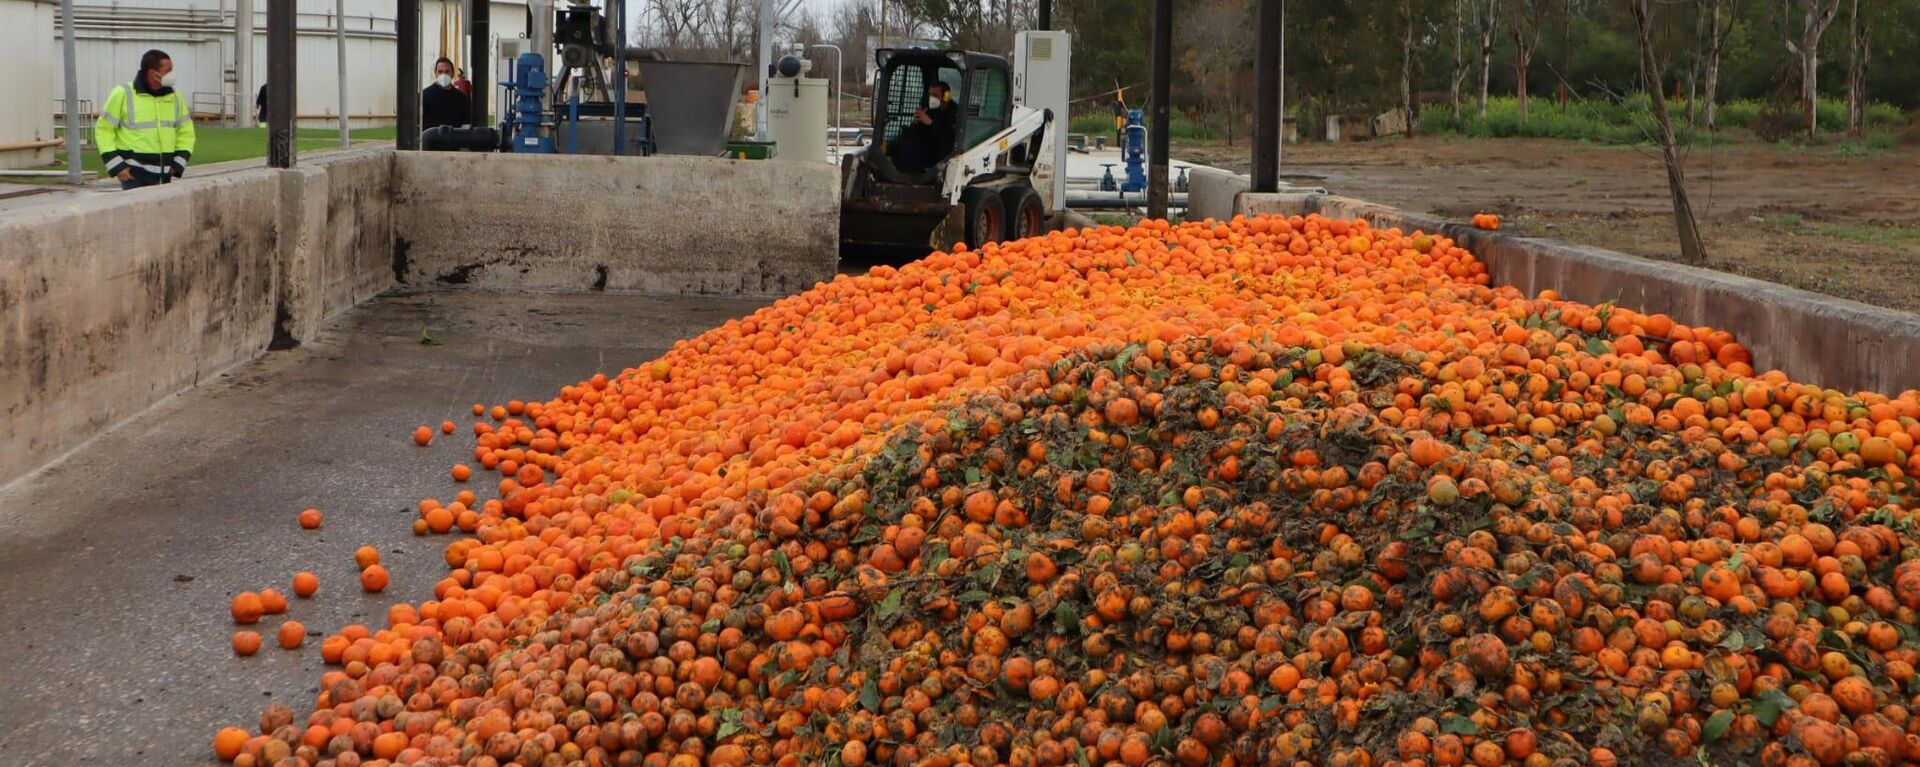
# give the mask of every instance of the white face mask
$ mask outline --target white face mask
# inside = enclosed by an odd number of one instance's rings
[[[450,75],[442,73],[436,76],[435,83],[442,88],[451,87],[453,79]]]
[[[177,77],[175,72],[170,71],[161,77],[160,82],[161,86],[167,88],[174,87],[177,83]]]
[[[942,106],[943,100],[938,96],[934,95],[930,95],[927,100],[927,106],[931,109],[936,109]]]

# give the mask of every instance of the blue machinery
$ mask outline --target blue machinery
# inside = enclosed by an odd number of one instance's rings
[[[1103,164],[1105,171],[1100,184],[1101,191],[1118,191],[1126,193],[1136,193],[1144,191],[1147,185],[1146,170],[1146,148],[1147,132],[1144,122],[1144,111],[1139,109],[1132,109],[1127,112],[1126,141],[1122,148],[1126,179],[1124,183],[1117,183],[1111,169],[1114,164]]]
[[[580,154],[580,87],[569,87],[566,113],[549,116],[545,106],[550,84],[544,57],[535,52],[524,52],[515,60],[514,78],[502,84],[512,90],[513,111],[506,124],[508,149],[516,153],[554,153],[560,150],[554,135],[563,119],[566,127],[564,151],[568,154]],[[649,155],[654,152],[651,118],[643,109],[632,144],[638,154]],[[612,107],[616,116],[613,127],[616,147],[625,138],[624,121],[619,118],[625,110],[617,103]]]
[[[555,149],[553,138],[543,129],[546,119],[544,99],[548,82],[543,56],[537,53],[525,52],[516,59],[513,78],[505,83],[514,93],[514,107],[509,126],[511,151],[517,153],[553,153]],[[569,123],[577,126],[577,95],[573,103],[574,120]],[[577,141],[569,141],[569,150],[577,150]]]

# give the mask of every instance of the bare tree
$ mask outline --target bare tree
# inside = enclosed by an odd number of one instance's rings
[[[1529,116],[1528,76],[1530,69],[1530,63],[1541,37],[1541,23],[1548,0],[1519,0],[1518,5],[1509,21],[1509,28],[1516,46],[1515,60],[1516,90],[1521,120],[1526,121]]]
[[[1631,0],[1631,9],[1636,24],[1644,89],[1651,99],[1656,135],[1666,170],[1683,262],[1699,266],[1706,262],[1706,253],[1686,189],[1683,162],[1677,152],[1675,135],[1668,115],[1663,83],[1666,63],[1656,54],[1653,35],[1655,0]]]
[[[1738,0],[1701,0],[1705,11],[1701,30],[1705,33],[1701,41],[1701,47],[1704,60],[1704,71],[1702,77],[1704,121],[1709,130],[1717,127],[1717,94],[1721,57],[1727,40],[1738,14]],[[1723,9],[1727,11],[1725,25],[1721,23]]]
[[[1873,26],[1862,22],[1859,0],[1852,0],[1850,15],[1850,37],[1848,80],[1848,135],[1857,138],[1865,133],[1865,105],[1867,97],[1867,84],[1866,79]]]
[[[1817,136],[1817,87],[1820,40],[1837,15],[1842,0],[1826,0],[1822,9],[1822,0],[1781,0],[1783,19],[1781,28],[1783,41],[1788,51],[1799,57],[1801,65],[1801,96],[1807,122],[1807,138]],[[1788,2],[1796,2],[1802,12],[1801,36],[1797,43],[1789,34],[1787,20],[1792,18]]]
[[[1414,29],[1416,24],[1414,0],[1401,0],[1402,19],[1404,23],[1402,42],[1402,54],[1400,88],[1400,102],[1407,124],[1407,135],[1411,136],[1415,133],[1413,94]]]
[[[1467,72],[1464,55],[1466,0],[1453,0],[1453,64],[1449,79],[1449,101],[1454,117],[1458,119],[1462,103],[1461,92]]]
[[[1484,4],[1479,0],[1468,0],[1474,3],[1476,29],[1479,33],[1481,62],[1478,95],[1478,115],[1484,119],[1487,113],[1487,107],[1491,62],[1495,33],[1497,29],[1498,0],[1484,0]]]
[[[1225,124],[1225,139],[1230,146],[1234,140],[1234,130],[1252,98],[1252,68],[1254,35],[1246,11],[1248,5],[1240,0],[1207,0],[1196,8],[1189,9],[1176,29],[1186,50],[1180,61],[1181,68],[1191,77],[1209,114],[1222,117]]]

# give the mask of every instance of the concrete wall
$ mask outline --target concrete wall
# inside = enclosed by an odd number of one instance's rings
[[[395,157],[395,249],[402,282],[423,286],[462,284],[498,288],[542,290],[607,290],[670,294],[784,295],[804,290],[836,274],[838,251],[838,172],[827,163],[776,163],[693,157],[609,157],[403,152]]]
[[[261,353],[274,343],[295,343],[311,338],[326,318],[391,285],[391,151],[363,151],[337,154],[292,171],[258,169],[211,175],[134,193],[94,192],[0,216],[0,485],[54,459],[165,398]]]
[[[1529,294],[1552,288],[1568,299],[1593,304],[1613,302],[1639,311],[1668,314],[1683,323],[1729,330],[1754,352],[1757,369],[1779,368],[1798,380],[1846,391],[1876,391],[1890,394],[1920,387],[1920,316],[1716,271],[1652,260],[1602,249],[1480,230],[1432,216],[1337,196],[1298,194],[1264,195],[1248,194],[1240,196],[1235,213],[1320,214],[1333,217],[1366,219],[1376,227],[1443,232],[1477,254],[1487,266],[1494,284],[1509,285]]]
[[[18,147],[0,150],[0,169],[28,168],[53,162],[58,147],[37,146],[56,137],[53,116],[55,100],[63,97],[61,81],[58,72],[49,77],[41,67],[51,60],[58,69],[60,47],[56,44],[58,4],[49,0],[0,0],[0,50],[7,51],[6,60],[15,64],[16,71],[7,74],[5,106],[0,108],[0,147]]]

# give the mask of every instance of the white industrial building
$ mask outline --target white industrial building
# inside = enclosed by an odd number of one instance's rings
[[[204,119],[227,119],[238,109],[250,113],[257,90],[266,77],[266,22],[268,0],[251,0],[254,32],[244,78],[237,73],[236,48],[239,3],[232,0],[76,0],[77,73],[81,109],[90,119],[114,86],[132,79],[142,52],[153,47],[166,51],[173,60],[181,91]],[[20,168],[54,161],[55,118],[63,88],[60,15],[58,0],[0,0],[0,48],[8,61],[27,70],[12,74],[0,89],[8,107],[0,117],[0,168]],[[345,10],[347,113],[354,128],[393,125],[395,117],[395,3],[385,0],[340,0]],[[298,114],[303,128],[337,126],[339,107],[335,0],[298,0]],[[434,60],[442,55],[467,68],[467,0],[422,0],[422,77],[430,77]],[[528,25],[526,0],[491,0],[489,37],[496,41],[525,35]],[[489,79],[498,83],[502,74],[494,64]]]

